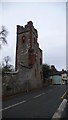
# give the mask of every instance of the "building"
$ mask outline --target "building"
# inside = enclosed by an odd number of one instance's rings
[[[20,73],[23,74],[24,74],[23,70],[24,68],[25,74],[27,76],[26,74],[29,73],[28,78],[30,82],[32,85],[33,86],[37,87],[42,85],[42,51],[39,47],[38,40],[37,42],[38,37],[38,33],[36,29],[34,27],[32,21],[29,21],[25,27],[18,25],[17,26],[17,40],[16,55],[16,65],[15,70],[19,69]],[[23,80],[21,81],[26,81],[24,76],[24,79],[23,76],[25,75],[22,76]]]
[[[62,74],[62,78],[63,84],[67,84],[67,72],[65,70]]]
[[[67,84],[67,71],[62,69],[62,71],[57,71],[52,75],[50,77],[51,82],[52,81],[51,83],[56,84],[61,84],[59,85]]]
[[[12,92],[10,93],[24,91],[28,91],[33,89],[42,87],[42,79],[43,81],[42,74],[42,51],[39,47],[38,38],[38,33],[36,29],[34,27],[32,21],[29,21],[25,27],[18,25],[17,26],[17,35],[16,50],[16,57],[15,68],[15,72],[9,73],[5,73],[8,75],[5,77],[5,81],[3,82],[7,83],[5,82],[8,81],[7,84],[11,86],[12,90],[11,88]],[[5,86],[5,83],[4,85],[4,91],[6,91]],[[10,80],[11,78],[11,82]]]
[[[51,84],[54,85],[61,85],[62,84],[62,80],[61,75],[56,74],[52,76],[50,76]]]

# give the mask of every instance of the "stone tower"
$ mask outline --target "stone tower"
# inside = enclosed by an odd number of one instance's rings
[[[18,25],[17,26],[17,37],[16,52],[16,63],[15,70],[17,71],[18,68],[19,70],[19,79],[21,79],[22,83],[23,83],[29,80],[29,81],[31,88],[39,87],[42,86],[42,51],[39,47],[38,40],[37,42],[38,37],[38,33],[36,29],[34,27],[32,21],[29,21],[25,27]],[[28,73],[28,78],[26,78],[26,77]]]

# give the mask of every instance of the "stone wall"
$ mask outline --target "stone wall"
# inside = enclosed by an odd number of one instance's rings
[[[13,72],[9,73],[11,72],[3,73],[2,76],[2,95],[5,96],[11,95],[22,92],[27,92],[34,89],[41,87],[42,87],[42,80],[41,82],[41,86],[38,80],[38,77],[35,78],[35,70],[36,66],[35,65],[32,69],[26,68],[21,65],[20,66],[20,70],[12,73]]]
[[[19,71],[18,71],[14,73],[6,72],[8,73],[2,73],[2,95],[4,96],[13,94],[19,91],[19,87],[18,82],[19,84],[18,79],[19,75]]]

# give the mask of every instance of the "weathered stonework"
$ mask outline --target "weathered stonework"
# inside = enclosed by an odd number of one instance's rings
[[[39,47],[39,45],[37,41],[38,35],[37,31],[34,27],[32,21],[29,21],[25,27],[18,25],[17,26],[17,36],[16,51],[16,58],[15,69],[15,73],[6,73],[3,78],[3,94],[7,94],[23,91],[28,91],[33,89],[42,87],[42,51]],[[10,91],[6,93],[6,89],[5,84],[7,84],[11,86],[11,90],[8,90]]]

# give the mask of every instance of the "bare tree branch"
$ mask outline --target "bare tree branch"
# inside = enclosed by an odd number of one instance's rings
[[[0,46],[6,44],[7,44],[7,36],[8,32],[4,26],[2,26],[2,30],[0,32],[0,42],[1,40]]]
[[[7,67],[8,65],[8,64],[11,59],[9,56],[6,56],[4,59],[4,61],[6,65]]]

